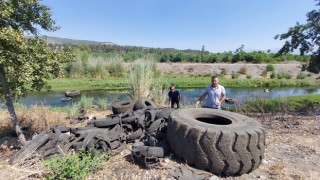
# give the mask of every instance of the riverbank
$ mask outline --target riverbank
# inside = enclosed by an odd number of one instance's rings
[[[217,75],[220,77],[220,83],[227,87],[293,87],[316,86],[320,86],[320,75],[304,71],[301,71],[301,64],[298,62],[291,61],[280,64],[272,64],[274,75],[272,78],[272,72],[265,72],[269,64],[248,64],[244,63],[226,64],[228,63],[220,64],[216,63],[212,64],[200,63],[157,63],[155,74],[155,80],[160,82],[168,87],[173,84],[178,88],[201,88],[206,86],[211,83],[210,80],[210,76]],[[127,77],[117,77],[109,76],[104,79],[97,79],[81,78],[77,79],[73,78],[65,78],[55,79],[48,81],[49,85],[51,86],[53,91],[61,91],[70,89],[91,90],[97,90],[101,89],[106,90],[123,90],[128,89],[128,81]],[[124,63],[123,65],[128,72],[131,63]]]
[[[52,91],[64,91],[69,89],[90,90],[108,90],[113,91],[124,90],[128,89],[127,77],[118,78],[120,77],[109,77],[105,79],[91,79],[85,78],[79,79],[63,78],[55,79],[48,81]],[[320,80],[305,78],[307,79],[278,79],[262,78],[240,79],[235,79],[221,77],[219,82],[226,87],[290,87],[295,87],[316,86],[320,86]],[[164,85],[168,87],[173,84],[178,88],[202,88],[207,86],[210,82],[210,76],[202,75],[163,75],[161,78],[155,78],[164,84]]]

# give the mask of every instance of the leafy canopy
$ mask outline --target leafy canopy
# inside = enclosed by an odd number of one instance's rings
[[[297,22],[294,27],[289,28],[288,32],[275,36],[275,39],[279,39],[281,40],[288,39],[283,46],[279,51],[278,54],[283,54],[287,53],[292,52],[296,49],[299,49],[301,55],[308,54],[306,53],[311,53],[312,55],[310,60],[308,69],[313,72],[319,73],[320,71],[320,14],[320,9],[316,10],[313,10],[307,13],[306,16],[307,20],[306,24],[301,24]],[[317,1],[316,6],[320,6],[320,0],[314,0]]]
[[[57,51],[53,51],[49,48],[44,40],[38,38],[38,27],[48,31],[53,31],[59,28],[53,25],[56,23],[51,19],[51,13],[49,8],[39,4],[39,0],[0,0],[0,65],[4,66],[6,78],[11,95],[16,98],[24,94],[29,90],[36,90],[47,89],[51,88],[46,83],[45,79],[50,79],[58,76],[61,72],[62,67],[65,63],[74,60],[74,55],[67,52]],[[32,34],[37,38],[28,38],[24,36],[24,33]],[[0,92],[3,97],[2,83],[0,86]]]

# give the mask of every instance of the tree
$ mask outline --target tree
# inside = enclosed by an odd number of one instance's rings
[[[38,27],[48,31],[54,31],[58,29],[58,27],[54,25],[55,21],[51,19],[51,13],[49,8],[39,3],[39,0],[1,0],[0,3],[0,80],[0,89],[1,101],[5,103],[9,111],[13,126],[21,144],[25,145],[27,142],[23,133],[20,128],[19,121],[14,110],[12,96],[15,100],[30,90],[35,90],[50,89],[45,80],[55,77],[61,73],[62,63],[73,60],[74,56],[67,52],[52,51],[43,39],[38,38]],[[28,38],[24,36],[24,33],[29,34],[33,34],[36,38]]]
[[[275,40],[276,39],[284,40],[282,39],[288,39],[283,46],[276,55],[281,55],[287,53],[292,52],[296,49],[299,49],[301,55],[308,54],[306,53],[311,53],[311,55],[309,63],[308,70],[316,73],[320,73],[320,9],[317,10],[312,10],[306,14],[306,20],[307,20],[306,24],[301,24],[297,22],[294,27],[289,28],[288,32],[275,36]],[[320,6],[320,0],[314,0],[317,1],[316,6]]]

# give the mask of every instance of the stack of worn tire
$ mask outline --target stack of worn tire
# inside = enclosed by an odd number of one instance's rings
[[[132,143],[132,155],[135,161],[148,168],[158,166],[161,158],[172,152],[179,158],[196,168],[206,170],[220,176],[238,176],[245,173],[249,173],[258,168],[264,156],[265,142],[265,131],[258,122],[246,116],[227,111],[204,108],[190,108],[180,109],[158,108],[149,98],[142,97],[136,101],[120,101],[113,104],[112,109],[113,113],[104,118],[91,121],[84,127],[79,128],[59,127],[53,127],[52,132],[48,134],[42,133],[39,135],[26,146],[18,152],[11,162],[16,162],[23,159],[25,155],[36,150],[42,154],[44,159],[48,158],[55,154],[62,155],[72,149],[76,151],[81,149],[95,153],[110,152],[116,152],[121,151],[125,148],[127,143]]]
[[[154,146],[160,143],[160,141],[166,141],[166,132],[167,122],[171,109],[163,109],[157,108],[155,104],[149,99],[145,97],[141,97],[138,101],[121,101],[113,104],[112,107],[113,114],[107,116],[107,117],[88,122],[88,123],[85,127],[73,128],[61,126],[53,127],[50,133],[42,133],[34,138],[31,142],[17,153],[11,160],[12,164],[22,160],[26,154],[30,154],[36,150],[45,159],[49,158],[54,155],[63,155],[72,149],[78,151],[82,149],[93,153],[112,152],[117,152],[121,151],[125,148],[127,143],[136,142],[140,140],[142,144],[134,146],[142,151],[140,155],[137,149],[133,148],[138,161],[142,162],[147,167],[152,167],[145,161],[152,159],[146,152],[157,152],[156,158],[160,158],[159,151],[162,157],[164,156],[164,152],[163,148],[152,148],[146,151],[146,146]],[[160,160],[156,159],[156,163],[152,162],[154,166]],[[166,142],[161,144],[167,144]]]

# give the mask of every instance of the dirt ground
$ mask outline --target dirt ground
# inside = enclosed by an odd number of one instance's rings
[[[86,179],[131,179],[135,180],[148,179],[175,179],[168,174],[169,171],[176,170],[182,167],[187,168],[191,172],[198,175],[202,175],[206,177],[205,179],[228,179],[233,180],[262,179],[319,179],[320,175],[320,114],[308,116],[286,116],[285,119],[282,117],[256,117],[255,119],[262,123],[267,132],[266,137],[266,144],[265,157],[261,165],[254,172],[237,177],[219,177],[213,174],[190,167],[186,164],[178,159],[172,154],[168,157],[161,159],[161,164],[158,168],[148,169],[144,168],[134,161],[131,155],[131,145],[128,145],[126,149],[113,157],[106,163],[102,165],[100,170],[94,174],[90,174]],[[18,150],[18,144],[15,139],[7,137],[0,138],[0,150],[1,154],[0,159],[0,179],[41,179],[45,174],[43,170],[42,161],[32,162],[27,162],[22,165],[10,165],[7,163],[9,159]],[[97,114],[103,117],[111,112]],[[78,126],[86,125],[85,122],[79,125]]]
[[[318,111],[312,115],[304,116],[299,115],[280,117],[262,117],[252,117],[262,123],[267,132],[266,137],[266,144],[265,157],[260,166],[252,172],[238,177],[219,177],[207,172],[198,170],[176,159],[174,155],[161,159],[161,166],[151,169],[146,169],[138,165],[133,159],[131,155],[131,145],[128,145],[126,149],[113,157],[106,163],[102,165],[100,170],[94,174],[90,174],[86,179],[131,179],[135,180],[148,179],[175,179],[167,172],[184,167],[196,174],[206,175],[206,179],[214,180],[223,179],[237,180],[258,179],[262,180],[267,179],[278,179],[285,180],[308,179],[317,180],[320,176],[320,115]],[[35,162],[27,162],[21,165],[12,165],[8,164],[9,158],[15,154],[19,148],[19,144],[16,138],[12,138],[12,133],[1,130],[0,137],[0,179],[41,179],[45,176],[41,159]],[[222,68],[226,68],[230,72],[238,72],[243,65],[249,68],[249,74],[253,77],[259,77],[268,64],[196,64],[184,63],[180,64],[168,63],[159,63],[158,68],[165,73],[180,74],[219,74]],[[24,115],[26,121],[31,118],[33,124],[39,121],[43,129],[47,129],[49,125],[42,123],[41,118],[53,119],[61,124],[68,124],[65,117],[55,114],[51,114],[44,110],[45,116],[38,119],[34,118],[29,114]],[[295,76],[301,72],[299,63],[295,62],[286,62],[288,63],[274,65],[276,72],[287,72]],[[3,127],[10,122],[8,115],[0,111],[0,126]],[[95,115],[98,117],[104,117],[111,113],[107,111],[103,113],[92,112],[88,115]],[[316,78],[320,75],[310,73],[309,77]],[[77,125],[78,126],[84,126],[85,122]],[[190,176],[189,179],[194,179]]]
[[[262,78],[261,74],[268,64],[257,64],[237,63],[233,64],[219,63],[210,64],[200,63],[158,63],[157,66],[159,70],[166,74],[191,74],[195,75],[202,74],[208,75],[219,74],[221,73],[222,69],[226,69],[228,73],[227,77],[231,76],[232,72],[238,73],[241,68],[245,67],[248,71],[247,75],[251,75],[253,79],[254,78]],[[279,64],[273,64],[275,68],[275,72],[278,73],[282,72],[291,74],[294,79],[299,73],[303,73],[310,78],[318,78],[320,74],[316,74],[305,71],[301,71],[301,63],[296,61],[289,61]],[[239,77],[242,78],[246,78],[246,74]]]

